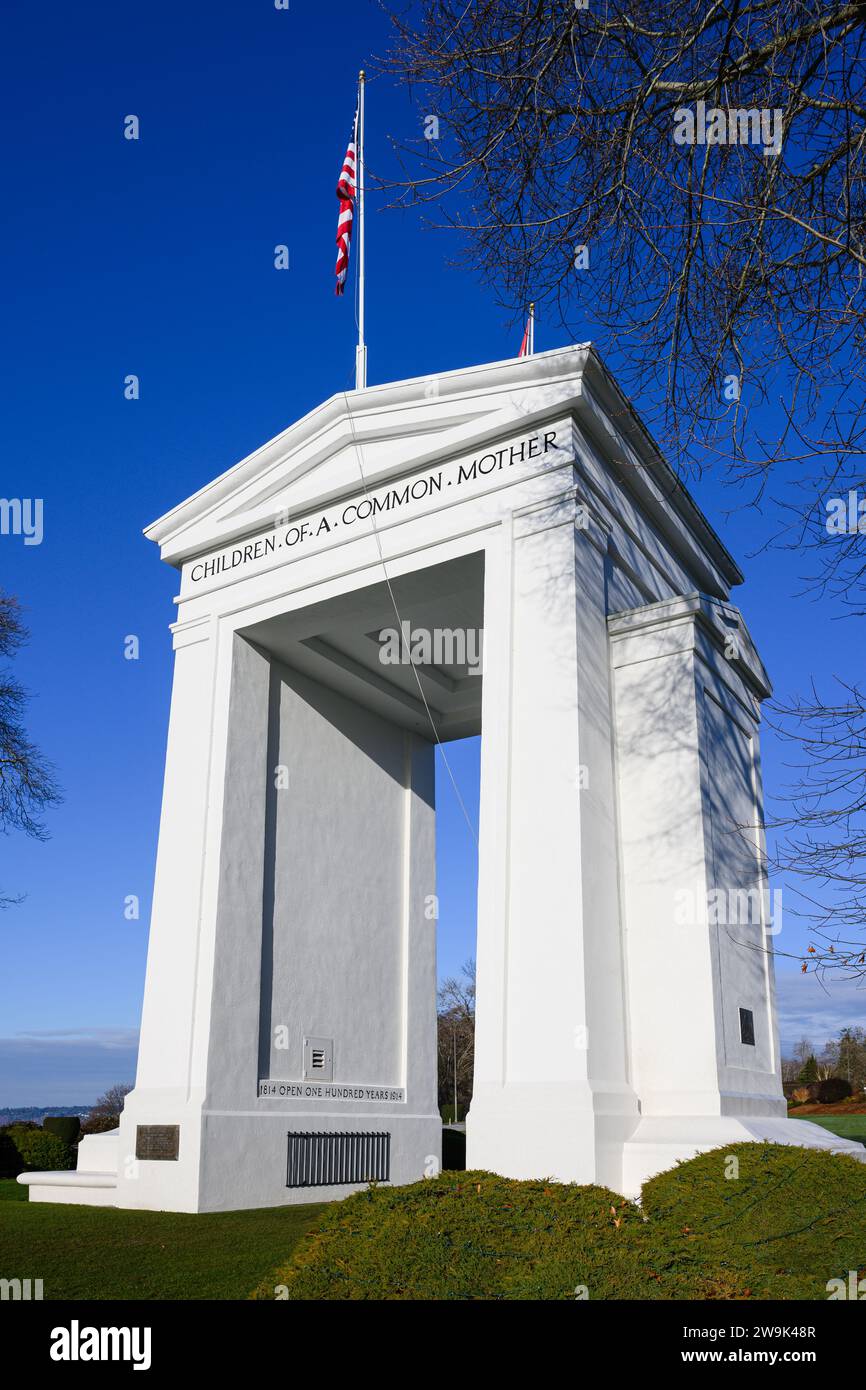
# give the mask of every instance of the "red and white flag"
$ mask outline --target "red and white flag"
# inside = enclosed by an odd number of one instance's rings
[[[356,109],[352,127],[352,131],[337,186],[337,195],[340,201],[337,236],[336,284],[335,294],[343,295],[348,271],[357,184],[358,110]]]

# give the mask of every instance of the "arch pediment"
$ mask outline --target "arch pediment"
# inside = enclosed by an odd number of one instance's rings
[[[729,584],[740,582],[739,570],[707,521],[662,457],[638,417],[588,343],[521,358],[334,395],[146,528],[145,534],[160,545],[162,558],[174,565],[262,532],[278,519],[298,518],[355,493],[526,435],[551,420],[571,414],[621,487],[669,534],[673,545],[701,558]]]

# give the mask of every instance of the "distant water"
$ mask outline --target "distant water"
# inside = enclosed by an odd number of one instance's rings
[[[77,1116],[83,1120],[92,1110],[92,1105],[62,1105],[42,1107],[16,1107],[0,1108],[0,1126],[22,1121],[31,1121],[39,1124],[46,1116]]]

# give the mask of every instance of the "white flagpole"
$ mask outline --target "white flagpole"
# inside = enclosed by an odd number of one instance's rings
[[[535,305],[532,301],[529,306],[529,330],[528,355],[534,355],[535,347],[534,343],[535,323]]]
[[[365,255],[364,232],[364,108],[365,74],[362,69],[359,75],[358,108],[357,155],[358,262],[358,344],[356,350],[356,389],[360,390],[366,388],[366,379],[367,351],[365,341]]]

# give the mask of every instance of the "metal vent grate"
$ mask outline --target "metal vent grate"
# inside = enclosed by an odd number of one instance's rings
[[[311,1133],[288,1132],[287,1187],[335,1186],[369,1182],[386,1182],[390,1180],[390,1133],[357,1132],[339,1133],[329,1132]]]
[[[303,1078],[325,1081],[333,1081],[334,1047],[334,1039],[318,1037],[303,1037]]]

